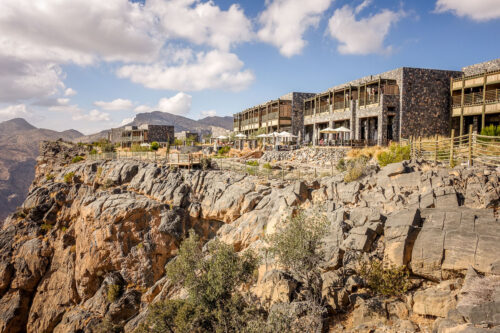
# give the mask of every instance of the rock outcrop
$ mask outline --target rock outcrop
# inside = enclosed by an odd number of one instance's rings
[[[240,251],[262,248],[264,236],[274,233],[287,216],[298,209],[315,206],[330,220],[330,228],[324,239],[325,262],[321,263],[323,285],[322,294],[331,314],[346,316],[349,320],[333,323],[332,330],[369,331],[377,327],[381,332],[424,331],[434,329],[438,332],[461,332],[471,328],[498,327],[500,226],[497,214],[500,190],[499,170],[472,168],[439,169],[416,163],[393,164],[378,172],[375,168],[365,178],[345,184],[342,176],[323,178],[312,183],[264,180],[234,172],[173,170],[161,165],[131,160],[69,162],[72,155],[78,153],[78,147],[58,142],[43,144],[30,194],[17,212],[9,216],[0,234],[0,332],[91,332],[104,321],[123,326],[128,333],[136,327],[147,311],[148,304],[173,296],[181,297],[183,291],[174,289],[164,275],[165,264],[176,255],[180,243],[191,227],[205,240],[217,237]],[[357,271],[356,257],[368,261],[378,259],[389,265],[407,265],[411,270],[411,289],[402,297],[397,299],[373,295]],[[266,307],[277,306],[293,299],[298,282],[267,261],[259,271],[259,281],[251,289]]]

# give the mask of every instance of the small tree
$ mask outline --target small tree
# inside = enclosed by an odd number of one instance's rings
[[[326,218],[316,213],[311,216],[307,216],[303,211],[299,211],[295,216],[291,216],[282,226],[278,228],[277,232],[267,238],[269,246],[268,253],[286,270],[299,281],[303,283],[308,299],[317,303],[321,302],[321,282],[319,266],[320,262],[324,259],[324,252],[322,248],[322,240],[327,230],[329,224]]]
[[[157,151],[159,148],[160,147],[158,142],[154,141],[155,142],[152,142],[150,147],[152,151]]]
[[[239,286],[252,280],[258,262],[256,257],[248,252],[240,257],[230,246],[214,240],[209,244],[207,257],[202,253],[198,236],[191,229],[189,238],[181,244],[178,256],[166,266],[167,276],[173,284],[180,285],[188,290],[188,298],[184,300],[168,300],[152,306],[146,320],[139,328],[139,332],[243,332],[251,318],[259,317],[260,312],[249,303],[238,289]]]

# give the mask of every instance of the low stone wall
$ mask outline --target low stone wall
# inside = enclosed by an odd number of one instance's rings
[[[333,164],[334,165],[342,158],[344,158],[346,154],[351,148],[318,148],[308,147],[296,150],[288,151],[269,151],[264,153],[260,160],[262,163],[275,161],[276,162],[286,161],[309,164],[324,167],[329,167]]]

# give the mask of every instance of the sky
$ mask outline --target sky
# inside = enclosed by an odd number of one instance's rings
[[[87,134],[128,123],[137,113],[158,110],[197,119],[212,115],[226,116],[283,95],[290,91],[321,92],[335,85],[402,66],[458,70],[462,67],[500,57],[500,0],[357,0],[242,0],[238,2],[226,0],[70,0],[1,0],[0,5],[0,122],[20,116],[38,127],[60,130],[75,129]]]

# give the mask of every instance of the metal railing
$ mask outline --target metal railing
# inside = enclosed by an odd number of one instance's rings
[[[199,164],[204,156],[201,154],[186,154],[174,153],[162,154],[154,151],[136,152],[118,151],[120,152],[115,152],[92,154],[88,154],[88,160],[96,161],[99,160],[128,160],[153,161],[162,163],[167,164]]]
[[[406,140],[402,140],[401,144],[410,145],[412,159],[420,158],[429,161],[446,163],[452,166],[461,164],[474,165],[482,165],[496,167],[500,167],[500,137],[485,136],[473,133],[471,129],[469,134],[455,137],[452,130],[452,136],[448,138],[437,137],[433,139],[426,138],[424,139],[414,137]]]

